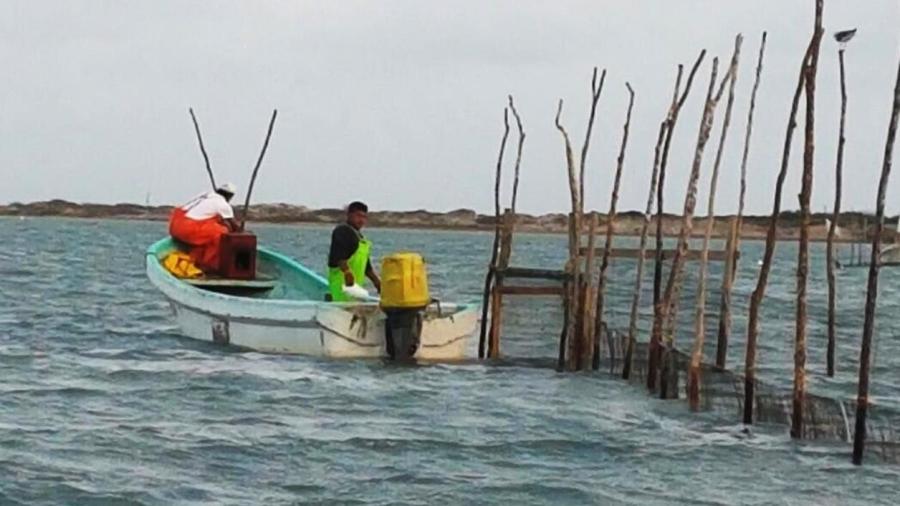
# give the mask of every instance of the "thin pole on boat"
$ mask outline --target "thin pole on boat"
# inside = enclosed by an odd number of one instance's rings
[[[893,105],[886,143],[882,170],[878,188],[875,230],[873,235],[868,278],[864,326],[860,354],[859,376],[856,421],[852,462],[857,465],[861,464],[863,455],[866,436],[866,423],[868,406],[869,374],[876,301],[878,292],[878,281],[880,262],[881,238],[884,226],[884,206],[886,191],[892,165],[892,157],[900,112],[900,64],[898,69],[894,93]]]
[[[268,146],[277,115],[277,109],[274,109],[268,127],[267,133],[260,153],[252,174],[246,197],[241,219],[240,231],[244,230],[252,192],[258,173],[260,167]]]
[[[213,189],[214,191],[217,187],[207,152],[206,152],[199,126],[197,119],[192,108],[189,108],[189,112],[192,120],[195,131],[199,144],[199,146],[205,162],[205,166]]]

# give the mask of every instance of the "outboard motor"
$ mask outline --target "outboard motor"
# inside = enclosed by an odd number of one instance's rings
[[[431,301],[430,297],[424,260],[418,253],[397,253],[386,257],[382,261],[381,309],[386,314],[385,333],[387,353],[391,360],[407,361],[413,358],[420,345],[425,310]]]

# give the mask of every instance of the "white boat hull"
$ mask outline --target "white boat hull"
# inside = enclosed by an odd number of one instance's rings
[[[371,358],[386,357],[384,322],[384,316],[366,317],[355,316],[354,308],[337,306],[332,308],[323,303],[307,318],[291,320],[267,320],[216,315],[184,305],[169,299],[175,320],[184,335],[194,339],[266,353],[293,354],[338,358]],[[477,324],[477,312],[465,311],[452,316],[436,317],[428,316],[423,323],[421,342],[414,358],[426,361],[450,361],[466,359],[469,355],[470,338]],[[358,305],[357,309],[377,309]]]

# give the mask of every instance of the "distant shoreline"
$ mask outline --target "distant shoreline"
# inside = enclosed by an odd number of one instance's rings
[[[0,205],[0,216],[15,217],[63,217],[67,218],[166,221],[173,206],[146,206],[128,203],[116,204],[73,203],[62,199],[40,202]],[[461,209],[443,213],[422,210],[408,211],[374,211],[370,213],[369,226],[375,228],[476,231],[493,231],[495,216],[479,214],[472,210]],[[251,207],[248,216],[249,221],[278,224],[316,224],[327,225],[343,220],[344,211],[340,209],[311,209],[304,206],[288,204],[258,204]],[[518,232],[549,234],[567,234],[567,215],[562,213],[538,215],[519,214],[516,228]],[[853,212],[841,214],[839,232],[836,240],[842,242],[865,241],[871,229],[867,225],[875,220],[869,215]],[[643,223],[643,214],[635,211],[619,213],[615,221],[616,236],[639,236]],[[770,216],[744,216],[741,238],[749,240],[765,240]],[[781,214],[777,234],[778,240],[794,240],[799,238],[799,211],[786,211]],[[827,214],[815,213],[811,216],[810,239],[823,242],[827,236]],[[677,236],[681,228],[682,216],[663,214],[663,234],[668,237]],[[715,216],[713,237],[723,240],[727,235],[733,215]],[[696,217],[693,221],[693,237],[701,237],[705,230],[706,217]],[[601,233],[606,231],[607,215],[598,212]],[[886,226],[888,234],[895,234],[896,226]],[[651,224],[650,234],[655,233],[655,217]]]

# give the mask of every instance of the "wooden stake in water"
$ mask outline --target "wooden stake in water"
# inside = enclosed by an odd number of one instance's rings
[[[839,61],[841,96],[841,110],[835,176],[835,196],[833,212],[828,232],[827,241],[826,257],[828,290],[827,343],[826,363],[827,375],[832,378],[835,373],[835,353],[836,335],[835,322],[836,300],[834,242],[840,214],[842,189],[842,167],[845,138],[844,134],[847,100],[844,59],[844,48],[842,47],[838,51]]]
[[[700,268],[695,309],[695,336],[688,376],[688,396],[690,405],[693,410],[699,410],[700,384],[701,368],[706,329],[705,324],[706,282],[708,270],[709,246],[715,222],[715,199],[719,171],[731,117],[741,44],[743,39],[740,34],[736,37],[734,51],[728,71],[722,85],[729,81],[729,93],[720,137],[710,182],[707,211],[707,218],[700,262]],[[727,277],[730,273],[726,270],[723,275]]]
[[[706,54],[705,48],[700,53],[689,74],[684,91],[679,100],[673,103],[666,120],[666,129],[661,158],[657,191],[657,209],[656,244],[654,274],[654,324],[659,315],[661,300],[663,249],[663,242],[662,225],[664,209],[663,201],[664,185],[669,150],[680,110],[689,95],[695,75]],[[656,388],[658,370],[661,353],[661,333],[651,332],[648,354],[647,385],[648,389],[652,390]]]
[[[853,455],[853,463],[857,465],[862,463],[866,434],[866,426],[869,398],[869,371],[877,296],[881,246],[881,238],[884,227],[884,203],[892,165],[892,159],[900,112],[900,64],[898,64],[892,110],[885,148],[884,159],[878,189],[876,208],[876,226],[872,243],[865,310],[865,316],[860,355],[858,393]]]
[[[617,213],[617,204],[627,145],[634,99],[634,92],[630,84],[626,82],[626,87],[629,93],[629,103],[623,128],[623,135],[617,160],[617,165],[607,221],[605,244],[601,261],[594,319],[593,336],[594,347],[592,365],[594,370],[599,369],[599,340],[602,327],[604,307],[604,299],[606,283],[606,274],[609,263],[609,258],[612,245]]]
[[[629,379],[633,361],[633,357],[636,340],[637,324],[643,276],[647,238],[658,178],[662,145],[666,132],[667,121],[665,119],[660,125],[655,150],[654,159],[646,207],[643,218],[639,246],[639,253],[637,261],[635,285],[632,298],[626,349],[623,366],[623,379]],[[673,108],[677,100],[683,67],[679,64],[673,99]]]
[[[745,396],[743,406],[743,423],[748,424],[753,424],[753,410],[755,398],[755,375],[760,306],[764,296],[773,259],[777,236],[778,221],[781,210],[781,199],[788,168],[793,134],[797,126],[796,119],[800,96],[803,90],[806,66],[814,46],[814,40],[811,40],[804,55],[790,110],[783,151],[781,165],[776,182],[772,213],[770,217],[763,260],[756,287],[751,297],[749,309],[747,339],[745,357]]]
[[[721,370],[726,368],[728,343],[730,336],[732,323],[731,302],[733,284],[737,270],[737,259],[736,252],[740,250],[740,246],[746,189],[747,166],[753,119],[756,101],[756,96],[759,86],[767,34],[763,31],[761,40],[754,84],[752,90],[745,134],[741,167],[741,176],[740,191],[737,216],[731,230],[731,240],[729,241],[721,291],[720,311],[718,333],[716,360],[716,367]]]
[[[817,0],[812,52],[806,69],[804,81],[806,102],[804,147],[802,184],[799,198],[801,223],[797,272],[797,295],[795,345],[794,356],[794,373],[792,421],[791,435],[795,438],[803,438],[805,398],[806,394],[806,365],[807,353],[806,334],[807,312],[807,287],[810,214],[810,203],[813,180],[815,104],[815,89],[819,48],[823,32],[822,23],[823,0]]]
[[[693,216],[696,204],[696,196],[703,155],[713,125],[714,111],[720,95],[714,95],[718,68],[718,58],[713,58],[710,81],[701,119],[694,156],[685,197],[681,227],[668,278],[658,314],[654,322],[654,335],[660,335],[664,324],[668,321],[674,307],[682,277],[683,266],[690,236],[693,228]],[[663,356],[661,357],[660,388],[660,398],[672,398],[677,394],[669,389],[674,357],[671,353],[674,347],[674,332],[669,331],[664,336]]]
[[[581,226],[580,212],[581,207],[580,200],[579,185],[574,156],[567,130],[559,123],[564,101],[560,98],[555,123],[563,138],[566,157],[572,211],[569,220],[569,259],[567,268],[571,273],[571,283],[569,289],[567,310],[569,314],[567,321],[571,330],[568,333],[568,368],[572,370],[576,369],[577,361],[576,357],[580,352],[581,341],[580,336],[576,335],[579,309],[579,295],[581,287],[580,266],[578,260],[580,246]]]
[[[504,108],[504,132],[501,141],[495,175],[494,196],[495,211],[494,224],[494,235],[491,252],[491,257],[485,278],[483,297],[479,344],[479,358],[485,358],[488,314],[491,299],[491,288],[493,283],[497,261],[500,235],[500,192],[502,165],[503,157],[509,132],[508,108]]]

